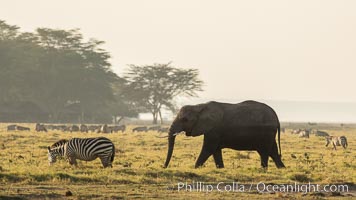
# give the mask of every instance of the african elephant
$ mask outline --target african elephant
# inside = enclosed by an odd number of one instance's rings
[[[175,142],[175,138],[178,133],[184,131],[187,136],[197,136],[204,135],[204,140],[202,149],[198,158],[195,164],[195,168],[201,167],[212,154],[217,168],[223,168],[224,166],[222,155],[222,148],[228,148],[238,150],[254,150],[259,153],[261,160],[261,167],[268,168],[268,156],[272,158],[278,168],[285,167],[281,159],[280,136],[280,124],[277,116],[275,112],[272,108],[265,104],[254,101],[245,101],[237,104],[232,104],[216,102],[210,102],[203,104],[183,106],[180,110],[169,129],[168,144],[168,150],[166,160],[164,165],[165,169],[169,164],[173,151]],[[278,131],[278,137],[279,153],[275,138]]]

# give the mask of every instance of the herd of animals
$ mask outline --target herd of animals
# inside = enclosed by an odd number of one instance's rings
[[[57,157],[64,157],[68,160],[71,165],[77,165],[77,159],[86,161],[90,161],[94,160],[98,158],[100,159],[104,168],[108,167],[112,167],[112,162],[114,161],[115,153],[115,147],[113,143],[110,139],[103,137],[96,137],[94,138],[73,138],[69,140],[65,139],[61,139],[50,146],[48,146],[48,159],[50,166],[57,161]],[[80,126],[76,125],[49,125],[36,123],[35,128],[35,132],[46,132],[49,130],[55,130],[67,132],[79,132],[86,133],[90,132],[99,133],[116,133],[120,131],[125,133],[126,129],[126,125],[107,126],[107,124],[101,125],[87,125],[81,124]],[[139,126],[132,129],[132,132],[141,132],[156,131],[160,133],[168,132],[168,127],[154,126],[149,127],[145,126]],[[7,131],[30,131],[30,128],[14,124],[7,126]]]
[[[311,134],[314,134],[316,136],[325,137],[326,143],[326,147],[331,143],[333,146],[334,150],[336,150],[336,146],[341,146],[345,149],[346,149],[348,145],[346,136],[331,136],[326,132],[317,130],[307,129],[295,129],[291,131],[291,134],[295,134],[299,135],[300,138],[309,138]]]
[[[35,131],[38,132],[46,132],[49,130],[56,130],[66,132],[79,132],[86,133],[90,132],[103,133],[112,133],[125,132],[126,130],[126,125],[118,125],[110,126],[106,124],[102,125],[88,125],[82,124],[78,126],[79,125],[48,125],[37,123],[35,126]],[[141,132],[156,131],[161,133],[166,132],[168,132],[168,127],[154,126],[149,127],[145,126],[140,126],[132,129],[132,132]],[[8,125],[7,127],[7,131],[29,131],[32,130],[28,127],[26,127],[14,124],[12,125]]]
[[[281,159],[282,154],[280,142],[280,138],[281,132],[285,132],[285,128],[281,128],[279,120],[275,111],[266,104],[254,101],[246,101],[235,104],[224,103],[212,101],[207,103],[194,105],[188,105],[181,108],[169,129],[165,128],[164,132],[168,132],[168,147],[167,156],[163,167],[167,168],[172,157],[176,136],[183,132],[189,137],[193,137],[204,135],[203,146],[195,164],[195,168],[201,167],[210,156],[213,156],[215,164],[217,168],[224,168],[222,153],[222,148],[229,148],[235,150],[242,150],[257,151],[261,159],[261,165],[264,169],[268,167],[268,159],[270,156],[278,168],[284,168],[285,166]],[[61,140],[48,147],[48,159],[50,164],[54,163],[58,156],[66,157],[71,165],[77,165],[76,159],[90,161],[98,158],[101,160],[103,167],[112,167],[112,163],[115,155],[115,146],[112,141],[104,137],[97,137],[95,138],[73,138],[69,140]],[[36,131],[47,131],[47,129],[69,131],[74,132],[79,131],[86,132],[90,131],[100,133],[109,133],[126,130],[126,126],[112,126],[104,125],[98,126],[74,125],[70,127],[59,125],[50,125],[36,124]],[[331,136],[327,133],[322,131],[305,130],[300,129],[296,130],[292,130],[292,134],[299,134],[299,137],[304,137],[309,138],[310,133],[319,136],[324,136],[327,142],[326,146],[332,143],[335,151],[337,146],[347,147],[347,140],[345,136]],[[161,127],[137,127],[132,130],[134,132],[146,132],[150,130],[162,131]],[[23,130],[25,127],[15,126],[15,130]],[[7,128],[13,129],[15,125],[11,125]]]

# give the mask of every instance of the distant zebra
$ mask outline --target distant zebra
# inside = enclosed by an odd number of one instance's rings
[[[98,133],[112,133],[112,129],[106,124],[105,124],[101,126],[97,132]]]
[[[104,137],[98,137],[96,138],[73,138],[71,139],[63,145],[58,146],[52,149],[48,145],[48,156],[49,164],[51,165],[56,162],[57,156],[64,156],[69,162],[69,164],[77,166],[77,162],[76,159],[87,161],[92,161],[99,157],[101,161],[104,168],[108,167],[112,167],[112,162],[114,161],[115,151],[115,147],[111,140]]]
[[[291,134],[298,134],[303,130],[299,129],[293,129],[291,132]]]
[[[304,138],[309,138],[310,132],[309,130],[303,130],[299,132],[299,137],[301,138],[306,137]]]
[[[344,136],[329,136],[325,137],[326,139],[326,147],[331,143],[332,143],[335,150],[336,150],[336,146],[342,146],[345,150],[348,145],[347,140],[348,139]]]

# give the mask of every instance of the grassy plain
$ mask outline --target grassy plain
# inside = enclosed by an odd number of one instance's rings
[[[204,167],[194,170],[194,163],[201,149],[203,137],[189,138],[182,135],[177,136],[176,143],[170,166],[166,169],[161,168],[165,159],[167,148],[167,140],[155,137],[160,134],[153,131],[145,133],[132,133],[133,126],[129,126],[126,132],[104,135],[113,141],[116,146],[116,155],[113,168],[103,169],[99,159],[91,162],[80,161],[77,168],[70,166],[64,159],[58,161],[52,167],[48,165],[46,148],[59,139],[77,137],[98,137],[98,133],[68,133],[57,131],[50,131],[46,133],[7,131],[3,128],[7,125],[3,123],[0,127],[0,198],[27,199],[121,199],[146,198],[183,199],[199,198],[210,199],[234,199],[239,198],[260,199],[300,199],[322,199],[326,198],[339,199],[356,198],[356,127],[346,126],[333,126],[319,127],[333,135],[344,135],[348,137],[349,147],[345,150],[340,147],[335,151],[330,146],[325,148],[325,141],[323,137],[317,137],[313,135],[308,139],[299,138],[295,135],[290,134],[290,129],[281,135],[282,159],[286,166],[286,169],[277,169],[271,159],[267,171],[260,168],[260,158],[256,152],[236,151],[227,149],[223,150],[225,169],[216,169],[212,157],[207,161]],[[258,192],[255,187],[260,182],[274,184],[279,184],[309,183],[325,185],[330,184],[348,184],[349,192],[334,193],[328,192],[289,193],[281,192]],[[186,191],[184,187],[178,191],[178,183],[196,184],[198,182],[202,183],[201,191]],[[224,192],[218,191],[216,187],[212,192],[202,191],[206,185],[215,185],[220,182],[224,182],[220,188]],[[244,192],[232,191],[226,191],[224,187],[233,183],[240,184],[239,189],[244,189]],[[295,123],[289,126],[299,127]],[[249,192],[249,187],[252,183],[252,188]],[[33,129],[33,124],[28,125]]]

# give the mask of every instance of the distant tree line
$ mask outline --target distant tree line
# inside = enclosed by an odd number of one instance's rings
[[[110,123],[113,119],[119,119],[123,117],[135,117],[141,112],[152,112],[153,123],[158,123],[158,116],[162,120],[161,113],[162,109],[175,110],[174,97],[179,95],[196,96],[196,91],[202,91],[203,82],[198,79],[198,71],[194,69],[181,69],[172,67],[171,63],[163,64],[156,64],[145,66],[130,65],[124,76],[120,77],[112,71],[110,61],[110,53],[100,47],[105,42],[94,39],[84,40],[83,36],[78,29],[66,30],[39,28],[32,32],[20,32],[19,27],[8,24],[0,19],[0,122],[31,122],[76,123]]]

